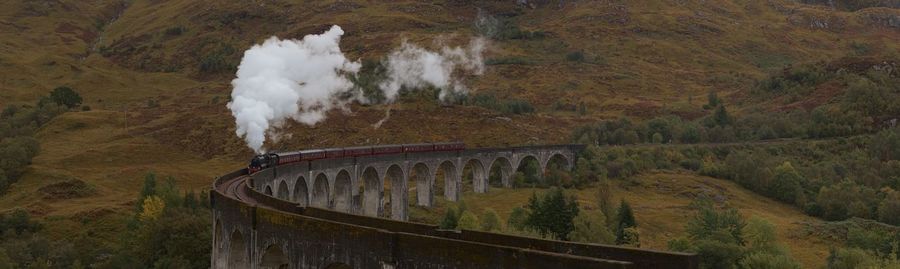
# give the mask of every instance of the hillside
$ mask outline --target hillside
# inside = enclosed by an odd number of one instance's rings
[[[713,197],[722,205],[728,205],[739,209],[740,213],[746,217],[757,216],[775,224],[781,242],[789,247],[792,255],[800,261],[805,268],[821,268],[825,263],[829,248],[837,243],[835,239],[822,236],[830,234],[820,228],[825,222],[816,218],[805,216],[801,210],[761,196],[742,188],[733,182],[697,176],[677,171],[661,171],[642,175],[628,181],[616,181],[612,186],[613,200],[623,199],[632,205],[641,235],[641,247],[656,249],[666,249],[669,241],[684,234],[685,226],[694,211],[688,206],[699,196]],[[478,216],[487,208],[493,209],[503,218],[509,216],[513,208],[526,205],[532,193],[546,190],[524,189],[492,189],[488,194],[464,193],[463,200],[468,208]],[[596,186],[571,192],[578,197],[578,202],[585,211],[598,211]],[[442,216],[444,208],[433,210],[416,210],[412,217],[436,223]]]
[[[670,114],[694,119],[713,113],[702,108],[706,94],[715,90],[735,111],[809,109],[831,101],[849,85],[835,82],[814,86],[813,94],[778,98],[775,103],[751,96],[757,82],[786,71],[785,67],[816,63],[852,66],[855,61],[841,62],[847,55],[877,63],[900,60],[900,14],[895,1],[836,1],[792,1],[788,0],[626,1],[331,1],[297,2],[274,0],[234,1],[147,0],[109,1],[48,0],[44,1],[10,1],[0,11],[0,107],[32,104],[58,86],[65,85],[77,90],[90,110],[63,113],[36,131],[42,149],[21,179],[0,197],[0,212],[20,206],[48,221],[52,235],[64,239],[73,227],[100,234],[133,208],[143,177],[148,171],[174,176],[183,190],[204,190],[215,176],[242,167],[253,153],[235,133],[236,126],[226,103],[231,99],[231,80],[245,50],[271,36],[298,39],[339,24],[345,31],[340,48],[349,58],[375,64],[405,40],[430,48],[463,44],[476,35],[488,35],[484,75],[463,77],[472,94],[491,94],[502,100],[523,99],[536,109],[535,113],[514,114],[465,104],[441,105],[427,92],[405,95],[395,104],[351,105],[349,111],[331,110],[327,119],[314,127],[288,122],[279,141],[268,144],[270,150],[356,145],[461,140],[470,147],[562,143],[570,142],[572,131],[578,126],[623,116],[644,119]],[[804,224],[821,222],[796,209],[750,193],[730,183],[685,174],[640,174],[637,187],[617,186],[616,195],[634,203],[647,247],[664,248],[666,240],[683,232],[684,206],[690,199],[680,190],[717,189],[747,215],[761,215],[777,225],[781,236],[807,268],[821,266],[831,241],[802,233]],[[469,200],[473,206],[503,197],[505,203],[523,204],[529,192],[502,190],[501,195]],[[474,22],[485,17],[494,21],[486,28]],[[590,189],[578,193],[590,205]],[[374,125],[389,114],[383,125]]]

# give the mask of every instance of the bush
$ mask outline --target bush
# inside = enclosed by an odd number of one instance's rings
[[[699,169],[703,166],[700,160],[694,159],[684,159],[679,162],[679,166],[680,166],[685,169],[696,171],[701,170]]]
[[[801,268],[799,263],[788,256],[787,256],[761,252],[759,253],[752,253],[741,259],[740,264],[742,268],[765,269],[797,269]]]
[[[578,242],[589,243],[610,244],[616,242],[616,237],[607,227],[607,221],[605,216],[600,212],[583,212],[573,219],[574,225],[574,230],[567,236],[570,240]]]
[[[459,218],[457,227],[458,229],[475,230],[479,230],[480,226],[480,223],[477,217],[472,213],[468,211],[463,211]]]
[[[235,70],[237,65],[232,57],[236,50],[230,45],[224,45],[205,54],[201,58],[199,62],[199,68],[200,72],[208,74]]]
[[[171,27],[167,29],[166,28],[165,35],[170,36],[179,36],[185,32],[186,32],[186,28],[182,26],[174,26],[176,27]]]
[[[534,62],[523,57],[514,56],[512,57],[492,58],[486,59],[484,65],[530,65],[534,64]]]
[[[528,216],[528,212],[524,209],[520,207],[515,207],[512,211],[507,221],[507,227],[511,230],[518,230],[520,231],[525,229]]]
[[[56,88],[51,92],[49,97],[51,101],[59,105],[65,106],[70,109],[76,107],[82,103],[82,99],[79,94],[69,87],[65,86],[61,86]]]
[[[361,91],[364,99],[363,104],[377,104],[382,103],[387,99],[384,93],[380,88],[379,84],[386,78],[386,67],[380,62],[369,59],[364,59],[363,62],[362,67],[358,73],[348,75],[349,79],[355,87]]]
[[[527,101],[518,99],[500,100],[493,94],[476,94],[467,98],[465,102],[468,105],[474,105],[508,114],[522,114],[533,113],[535,110],[533,106]]]
[[[878,258],[861,249],[855,248],[841,248],[839,249],[832,249],[827,260],[828,261],[827,268],[832,269],[845,269],[868,268],[884,268],[879,265]]]
[[[585,59],[584,53],[580,51],[575,51],[571,52],[566,55],[566,59],[567,61],[576,62],[583,62]]]
[[[499,231],[504,229],[501,225],[501,221],[500,218],[497,214],[493,209],[489,208],[485,209],[480,218],[481,221],[480,225],[480,229],[484,231]]]

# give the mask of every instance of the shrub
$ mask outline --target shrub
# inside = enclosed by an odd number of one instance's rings
[[[480,224],[478,218],[472,213],[468,211],[463,211],[459,218],[457,227],[458,229],[475,230],[479,230]]]
[[[82,98],[79,94],[69,87],[65,86],[61,86],[56,88],[51,92],[49,97],[51,101],[59,105],[65,106],[70,109],[79,105],[83,102]]]
[[[534,62],[525,58],[516,56],[511,56],[513,57],[492,58],[485,60],[485,65],[529,65],[534,64]]]
[[[571,52],[566,55],[566,59],[567,61],[576,62],[583,62],[585,59],[584,53],[580,51],[575,51]]]
[[[179,36],[182,34],[186,31],[186,28],[182,26],[176,26],[174,27],[166,28],[165,35],[170,36]]]
[[[520,207],[515,207],[512,211],[507,221],[507,228],[514,230],[518,230],[520,231],[525,229],[528,215],[528,212],[524,209]]]
[[[570,240],[578,242],[607,244],[614,243],[616,240],[615,236],[606,226],[607,222],[606,217],[600,212],[583,212],[573,219],[574,225],[574,230],[567,236]]]
[[[703,166],[700,160],[694,159],[684,159],[679,162],[679,166],[680,166],[685,169],[696,171],[701,170],[699,169]]]
[[[465,104],[479,106],[488,109],[499,111],[506,114],[524,114],[531,113],[535,111],[534,107],[527,101],[518,99],[500,100],[493,94],[476,94],[467,98]]]
[[[486,231],[498,231],[502,230],[501,222],[500,218],[497,214],[493,209],[489,208],[485,209],[480,218],[481,221],[480,226],[481,230]]]
[[[788,256],[774,254],[770,253],[761,252],[757,253],[752,253],[741,259],[740,264],[742,268],[767,269],[797,269],[801,268],[799,263]]]
[[[714,108],[718,107],[721,103],[721,98],[720,100],[716,92],[714,91],[710,91],[707,96],[707,104],[703,107],[708,109],[710,108]]]
[[[216,73],[226,71],[231,71],[235,69],[236,65],[232,56],[235,52],[235,49],[230,45],[225,45],[215,49],[203,55],[200,60],[199,69],[202,73]]]
[[[369,59],[364,59],[363,62],[362,67],[358,73],[348,75],[349,79],[355,87],[361,91],[365,104],[376,104],[384,102],[386,98],[383,91],[379,88],[379,84],[386,78],[386,67],[380,62]]]
[[[832,249],[827,260],[828,261],[827,268],[832,269],[844,269],[867,268],[881,268],[878,261],[878,258],[861,249],[855,248],[841,248],[839,249]]]

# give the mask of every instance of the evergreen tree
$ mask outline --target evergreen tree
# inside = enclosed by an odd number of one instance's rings
[[[724,105],[719,105],[714,114],[714,120],[715,124],[719,126],[723,126],[723,127],[731,124],[733,120],[732,119],[728,113],[727,110]]]
[[[188,192],[185,192],[183,199],[183,205],[184,207],[192,210],[196,210],[198,208],[198,204],[197,197],[194,191],[192,190]]]
[[[573,219],[577,216],[579,211],[577,203],[574,196],[566,197],[562,190],[558,188],[553,188],[548,191],[549,192],[539,199],[534,193],[528,203],[529,214],[526,220],[526,226],[536,230],[542,235],[551,235],[562,240],[568,240],[568,236],[574,229]]]
[[[636,227],[636,221],[634,217],[633,212],[629,204],[623,199],[618,210],[618,223],[616,231],[616,244],[625,244],[629,243],[627,236],[626,229]]]
[[[602,179],[598,185],[597,197],[598,201],[598,206],[606,220],[607,227],[614,227],[612,226],[617,220],[614,211],[613,199],[612,194],[612,187],[608,179]]]
[[[143,210],[143,202],[145,198],[149,196],[156,195],[156,175],[152,172],[148,172],[145,176],[143,186],[138,198],[137,208],[139,212]]]
[[[718,97],[716,92],[714,91],[710,91],[707,96],[708,102],[706,106],[706,107],[711,108],[718,107],[721,102],[721,101]]]
[[[452,208],[447,208],[447,210],[439,226],[442,229],[456,229],[458,225],[458,218],[454,209]]]

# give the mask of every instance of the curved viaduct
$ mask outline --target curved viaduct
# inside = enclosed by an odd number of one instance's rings
[[[437,187],[444,187],[440,194],[450,201],[457,201],[464,187],[463,178],[470,177],[473,192],[488,192],[491,186],[488,174],[494,166],[500,173],[500,181],[493,186],[508,187],[512,185],[511,174],[528,159],[536,160],[542,173],[554,162],[566,168],[573,167],[576,153],[584,148],[580,145],[556,145],[507,148],[478,149],[444,152],[402,153],[385,155],[314,160],[268,168],[248,176],[246,168],[215,179],[211,194],[214,228],[212,262],[214,268],[539,268],[697,268],[698,260],[694,254],[663,252],[604,245],[571,243],[465,230],[441,230],[436,226],[407,222],[409,193],[414,193],[417,206],[433,206]]]

